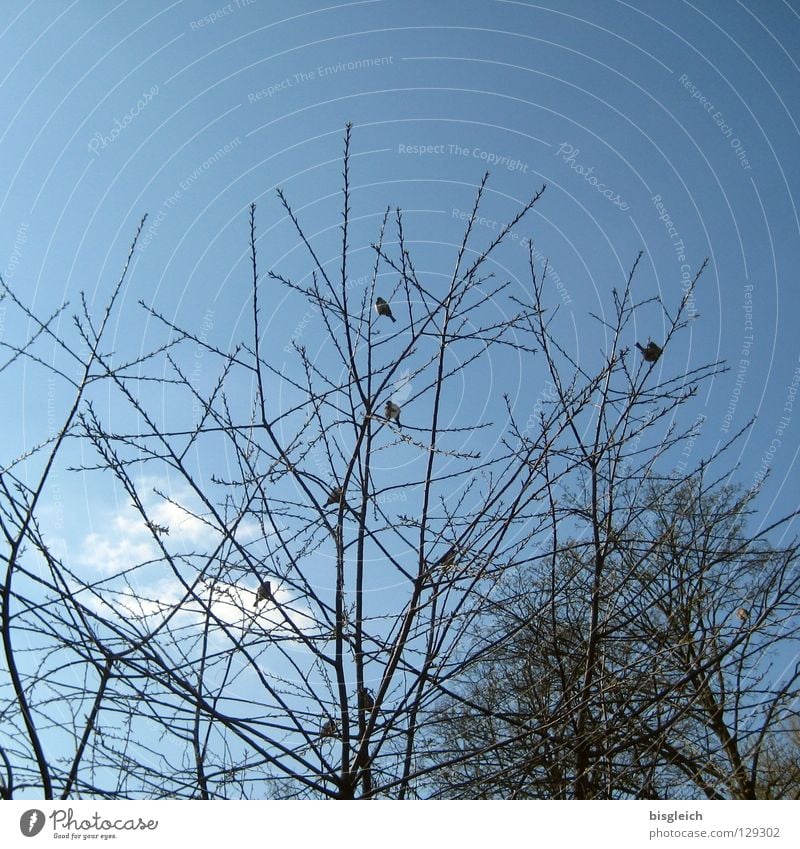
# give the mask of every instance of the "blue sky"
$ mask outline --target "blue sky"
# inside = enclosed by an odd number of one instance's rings
[[[760,500],[762,524],[800,507],[797,467],[800,444],[800,335],[798,331],[800,228],[796,200],[800,183],[800,0],[683,2],[558,0],[542,5],[514,0],[368,0],[334,3],[251,0],[18,2],[7,0],[0,29],[0,274],[42,316],[71,301],[60,325],[67,335],[82,290],[97,315],[118,278],[139,220],[148,216],[106,344],[121,361],[164,341],[164,330],[138,307],[139,299],[222,350],[231,349],[251,332],[247,208],[256,201],[260,266],[302,281],[312,268],[274,193],[281,186],[301,218],[323,264],[338,268],[342,144],[345,122],[352,122],[350,277],[358,284],[373,268],[372,242],[387,204],[401,207],[417,270],[433,286],[452,271],[454,253],[484,170],[492,173],[472,248],[480,250],[543,184],[547,191],[489,266],[522,299],[529,288],[523,240],[530,238],[551,272],[549,295],[561,344],[590,372],[600,367],[607,340],[591,313],[606,316],[639,251],[645,252],[633,288],[638,299],[660,296],[672,311],[706,256],[710,261],[694,296],[699,317],[656,365],[665,377],[721,358],[729,365],[687,409],[685,422],[703,416],[699,439],[684,448],[690,466],[727,440],[753,416],[756,423],[729,458],[736,482],[751,488],[769,471]],[[80,459],[73,444],[51,478],[43,515],[52,545],[76,567],[110,576],[157,555],[152,538],[109,475],[76,476],[65,465]],[[505,433],[503,392],[523,424],[547,391],[543,368],[496,348],[446,398],[446,425],[491,420],[494,429],[463,436],[468,447]],[[67,387],[30,362],[0,373],[2,463],[53,435],[73,397]],[[264,290],[262,351],[277,369],[298,369],[290,343],[300,340],[319,364],[332,368],[331,345],[306,304],[277,287]],[[155,486],[192,506],[189,490],[148,467],[141,471],[150,515],[170,528],[170,543],[195,551],[212,548],[218,538],[204,524],[149,494]],[[129,609],[151,614],[182,597],[177,584],[157,569],[141,569],[140,597],[128,595]],[[375,458],[384,485],[416,474],[421,461],[413,446],[390,443]],[[214,613],[232,626],[252,616],[252,588],[234,578]],[[174,427],[191,422],[195,411],[143,383],[157,415]],[[627,342],[664,339],[663,316],[653,304],[640,310]],[[118,432],[132,425],[131,416],[110,393],[96,396],[98,413]],[[30,333],[6,302],[0,304],[0,342],[13,344]],[[370,587],[376,607],[395,605],[402,582],[394,572]],[[197,356],[186,366],[206,390],[218,375],[210,356]],[[207,478],[232,458],[221,454],[195,459]],[[243,384],[231,402],[247,413],[254,388]],[[291,395],[274,379],[268,387],[276,411]],[[414,508],[399,490],[396,514]],[[313,579],[330,585],[332,570],[318,569]],[[244,524],[240,537],[258,539],[258,527]],[[414,405],[406,405],[402,419],[414,425]],[[307,609],[298,601],[295,620],[302,625]]]
[[[353,121],[353,236],[352,277],[368,273],[378,220],[387,204],[402,206],[420,269],[431,275],[446,273],[477,183],[487,166],[492,173],[484,214],[484,240],[544,183],[548,189],[518,236],[532,239],[557,276],[564,345],[584,362],[597,361],[604,337],[587,313],[608,311],[612,286],[620,287],[639,250],[646,252],[634,288],[643,297],[658,294],[674,309],[688,275],[711,258],[695,297],[700,318],[669,353],[680,369],[721,357],[732,370],[715,380],[691,411],[706,416],[693,458],[716,447],[755,414],[756,425],[737,450],[736,480],[749,487],[770,469],[762,500],[766,517],[798,507],[797,455],[800,444],[800,404],[791,402],[800,377],[797,270],[800,244],[797,208],[800,4],[794,2],[553,2],[405,2],[382,0],[326,5],[314,2],[81,2],[59,4],[8,2],[0,42],[3,182],[0,186],[0,273],[44,313],[85,289],[97,307],[112,289],[141,215],[149,214],[111,345],[130,352],[161,332],[138,317],[138,298],[225,348],[248,331],[247,206],[257,201],[260,262],[299,278],[309,268],[273,194],[281,185],[321,247],[323,261],[335,264],[343,126]],[[9,446],[29,446],[46,435],[49,419],[68,402],[68,395],[30,365],[23,374],[4,375],[6,395],[22,388],[24,421],[7,413],[0,427]],[[523,420],[544,379],[500,358],[486,365],[491,402],[508,390]],[[288,299],[271,303],[265,346],[278,360],[300,325],[306,306]],[[497,258],[496,272],[526,287],[524,249],[512,242]],[[638,316],[637,337],[659,339],[664,328],[655,308]],[[485,403],[465,389],[453,412]],[[0,339],[14,334],[1,312]]]

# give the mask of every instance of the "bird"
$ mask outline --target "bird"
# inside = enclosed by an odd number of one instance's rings
[[[268,581],[263,581],[260,585],[256,593],[254,607],[257,607],[261,601],[267,601],[272,599],[271,583]]]
[[[378,297],[375,302],[375,310],[379,316],[383,315],[389,317],[394,322],[396,322],[389,305],[382,297]]]
[[[387,421],[391,421],[393,420],[397,423],[398,427],[402,427],[400,420],[401,407],[391,401],[387,401],[384,410],[384,415]]]
[[[454,571],[461,553],[456,545],[453,545],[440,557],[432,563],[428,562],[428,568],[423,577],[430,578],[438,573],[446,573]]]
[[[326,502],[324,506],[327,507],[332,505],[341,503],[343,499],[343,491],[342,487],[337,486],[332,489]]]
[[[645,361],[653,363],[658,360],[662,353],[662,348],[654,342],[650,341],[644,348],[640,343],[636,342],[636,347],[640,350]]]
[[[373,711],[374,705],[374,699],[370,691],[366,688],[362,687],[359,691],[359,695],[358,700],[359,708],[367,712]]]
[[[436,562],[435,567],[445,571],[452,569],[455,565],[456,559],[458,552],[456,546],[453,546]]]
[[[337,736],[337,728],[335,723],[332,719],[328,718],[324,723],[321,728],[320,734],[320,738],[333,737]]]
[[[741,622],[745,622],[749,618],[749,614],[747,610],[743,607],[739,607],[736,611],[736,616]]]

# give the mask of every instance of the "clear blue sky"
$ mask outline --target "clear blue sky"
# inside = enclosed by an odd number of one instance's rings
[[[342,126],[353,121],[354,245],[374,240],[378,217],[388,203],[408,209],[407,234],[420,250],[419,269],[431,274],[446,271],[476,184],[487,166],[493,172],[484,214],[489,222],[507,218],[544,182],[549,187],[524,230],[557,272],[566,347],[590,363],[603,341],[587,313],[608,311],[612,286],[620,286],[638,251],[646,251],[635,291],[678,305],[683,277],[711,258],[695,299],[701,318],[670,352],[674,362],[690,366],[721,357],[732,367],[693,408],[706,417],[694,460],[757,414],[757,424],[741,448],[737,480],[749,487],[770,467],[763,504],[774,516],[799,506],[800,404],[785,401],[800,376],[799,291],[800,237],[798,217],[800,89],[800,1],[690,2],[554,0],[546,5],[508,0],[375,0],[327,5],[317,2],[78,2],[8,1],[0,31],[0,154],[0,272],[44,313],[85,288],[99,305],[113,285],[140,217],[150,214],[122,314],[135,316],[139,297],[223,346],[247,333],[247,205],[257,201],[261,262],[300,277],[309,270],[273,194],[282,185],[313,233],[338,225]],[[2,385],[7,395],[23,383],[26,442],[29,446],[47,434],[49,409],[61,409],[69,398],[33,366]],[[522,417],[540,389],[540,376],[493,369],[493,393],[509,390]],[[274,302],[267,347],[279,359],[306,306]],[[129,320],[114,326],[114,345],[126,349],[154,330]],[[497,270],[525,284],[524,251],[512,243]],[[658,340],[663,330],[655,310],[641,315],[637,335]],[[0,428],[9,444],[22,440],[13,404]],[[352,276],[368,272],[371,252],[353,254]],[[336,243],[321,236],[325,261],[334,261]],[[0,339],[13,332],[0,304]]]

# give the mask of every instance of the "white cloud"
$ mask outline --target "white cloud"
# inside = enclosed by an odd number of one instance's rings
[[[219,535],[210,525],[177,504],[163,501],[154,505],[148,512],[152,521],[161,526],[169,528],[169,536],[196,543],[203,541],[210,542],[217,539]]]
[[[123,517],[117,515],[112,522],[113,531],[104,533],[93,532],[86,535],[83,540],[78,558],[80,562],[104,574],[114,574],[157,557],[157,550],[151,538],[146,537],[148,531],[143,525],[141,529],[132,528],[130,522]]]
[[[141,491],[150,526],[133,506],[122,508],[107,518],[101,516],[97,523],[102,529],[87,533],[79,545],[78,561],[106,575],[129,569],[147,561],[159,558],[162,553],[153,536],[154,531],[169,550],[174,551],[190,546],[196,548],[203,545],[210,550],[219,542],[220,533],[188,509],[180,506],[180,502],[190,503],[190,492],[170,493],[175,502],[165,500],[153,492],[154,486],[142,482]]]
[[[215,579],[212,573],[194,588],[197,597],[186,599],[186,588],[171,572],[159,543],[176,556],[174,566],[183,569],[187,582],[195,582],[199,570],[210,565],[202,557],[202,552],[212,554],[220,540],[220,534],[180,504],[195,510],[191,493],[159,485],[159,480],[139,480],[139,489],[151,527],[133,506],[121,507],[93,517],[95,530],[85,534],[79,546],[78,562],[100,574],[106,592],[88,603],[93,607],[103,607],[103,600],[121,617],[149,620],[148,627],[153,627],[164,616],[173,613],[172,628],[200,629],[207,615],[206,606],[210,603],[211,616],[220,624],[235,629],[240,636],[252,630],[273,632],[288,637],[295,633],[286,623],[284,613],[288,614],[297,629],[308,633],[319,632],[304,604],[298,608],[292,590],[281,588],[279,579],[272,577],[274,599],[255,606],[256,576],[234,583]],[[265,548],[264,528],[252,518],[246,518],[236,528],[235,539],[253,554]],[[196,552],[199,559],[193,565],[178,554]],[[228,640],[218,627],[213,627],[212,640]],[[168,492],[171,501],[166,501],[153,490]],[[209,603],[209,585],[212,589]]]

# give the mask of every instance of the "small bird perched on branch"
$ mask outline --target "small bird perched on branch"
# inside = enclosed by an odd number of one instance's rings
[[[320,738],[333,737],[337,737],[337,728],[336,724],[333,719],[328,718],[326,722],[322,725],[320,733]]]
[[[644,348],[640,343],[636,342],[636,346],[641,352],[644,360],[648,362],[656,362],[662,354],[662,348],[654,342],[650,341]]]
[[[373,711],[374,706],[374,698],[371,693],[367,688],[362,687],[359,691],[358,702],[359,708],[367,712]]]
[[[343,499],[343,491],[342,487],[337,486],[332,489],[326,502],[324,506],[327,507],[332,505],[341,503]]]
[[[452,546],[435,564],[435,568],[443,570],[447,570],[451,569],[455,566],[458,550],[456,546]]]
[[[736,611],[736,616],[741,622],[745,622],[749,618],[749,614],[747,610],[743,607],[739,607]]]
[[[379,316],[387,316],[394,322],[396,322],[389,305],[382,297],[378,297],[375,302],[375,310]]]
[[[397,423],[398,427],[402,427],[400,420],[401,407],[391,401],[387,401],[384,410],[384,415],[387,421],[391,422],[393,420]]]
[[[254,606],[256,608],[261,601],[268,601],[272,599],[271,584],[269,581],[262,582],[257,591]]]

